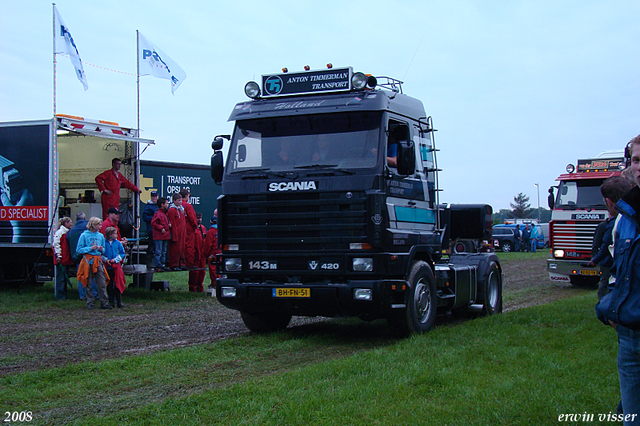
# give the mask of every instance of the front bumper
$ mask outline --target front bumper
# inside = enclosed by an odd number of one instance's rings
[[[287,314],[301,316],[321,316],[332,317],[355,316],[384,317],[390,310],[406,308],[405,301],[406,281],[398,280],[350,280],[344,283],[316,283],[294,284],[268,283],[240,283],[237,279],[219,278],[216,285],[216,296],[219,302],[229,308],[238,310],[252,314]],[[277,297],[275,289],[309,289],[308,297]],[[359,300],[355,298],[356,290],[369,289],[371,296],[371,300]],[[235,297],[222,297],[223,288],[235,288]]]
[[[581,276],[585,277],[590,276],[598,277],[601,273],[598,267],[590,267],[586,266],[587,261],[575,261],[559,259],[547,259],[547,268],[551,280],[556,281],[569,281],[571,276]]]

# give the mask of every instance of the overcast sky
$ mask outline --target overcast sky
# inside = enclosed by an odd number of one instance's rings
[[[90,89],[85,92],[68,58],[57,56],[57,112],[117,122],[128,127],[136,127],[136,29],[183,68],[188,76],[173,96],[168,81],[149,76],[141,77],[140,105],[141,137],[157,141],[143,154],[143,159],[208,164],[211,153],[210,143],[215,135],[233,131],[227,120],[235,103],[246,100],[243,91],[245,82],[287,67],[292,72],[307,66],[321,70],[329,61],[336,67],[352,66],[357,71],[404,80],[403,92],[422,101],[436,128],[442,203],[490,203],[496,211],[508,207],[520,191],[530,197],[531,207],[537,207],[536,182],[540,188],[540,205],[546,207],[547,190],[568,163],[609,150],[619,150],[640,131],[640,1],[545,1],[415,1],[305,0],[236,1],[59,0],[56,4],[79,49]],[[47,119],[53,114],[53,79],[52,2],[37,0],[0,0],[0,121]]]

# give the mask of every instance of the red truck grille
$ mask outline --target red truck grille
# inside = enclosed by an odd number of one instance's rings
[[[591,253],[592,245],[595,232],[599,222],[587,222],[565,221],[551,223],[552,249],[561,249],[566,251],[585,252]]]

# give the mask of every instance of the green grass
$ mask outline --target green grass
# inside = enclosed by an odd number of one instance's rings
[[[496,252],[504,272],[505,288],[503,295],[503,303],[510,308],[528,306],[548,303],[550,299],[554,300],[558,298],[570,297],[584,294],[595,288],[582,288],[561,283],[554,282],[549,279],[547,269],[547,260],[550,256],[548,249],[540,250],[536,253],[510,253]]]
[[[597,321],[594,315],[594,293],[590,293],[546,305],[438,327],[430,333],[396,341],[357,338],[362,326],[351,322],[327,326],[329,331],[308,333],[290,331],[264,336],[254,335],[176,350],[93,363],[86,362],[65,367],[19,374],[0,378],[0,411],[31,410],[35,417],[31,424],[118,425],[199,425],[203,424],[262,425],[550,425],[557,424],[560,413],[608,413],[616,408],[619,394],[615,360],[617,348],[615,333]]]
[[[30,311],[41,311],[45,309],[77,309],[84,306],[84,302],[79,300],[78,293],[78,283],[75,278],[71,278],[72,289],[68,290],[67,300],[58,302],[54,298],[54,282],[48,282],[40,286],[25,286],[21,288],[3,287],[1,292],[0,305],[0,314]],[[128,287],[123,295],[124,302],[142,302],[161,305],[192,300],[202,296],[188,292],[188,272],[168,272],[154,275],[154,280],[170,280],[171,292],[148,291],[143,288],[129,287],[132,282],[132,276],[126,276]],[[207,275],[205,286],[210,282]]]
[[[516,252],[505,253],[500,251],[496,251],[496,254],[501,262],[506,261],[514,261],[512,262],[521,261],[546,259],[550,258],[549,249],[539,249],[536,253]]]

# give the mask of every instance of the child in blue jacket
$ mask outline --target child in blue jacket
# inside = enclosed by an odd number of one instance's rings
[[[123,245],[117,238],[117,228],[113,227],[108,227],[105,231],[106,240],[104,248],[103,263],[106,265],[109,278],[109,282],[107,286],[107,291],[110,305],[114,307],[114,298],[118,308],[124,307],[121,296],[125,289],[124,276],[121,265],[124,260],[126,254]]]

